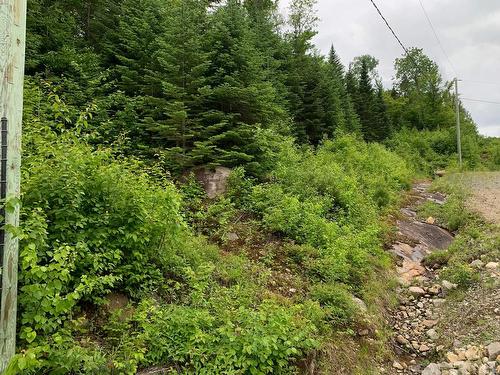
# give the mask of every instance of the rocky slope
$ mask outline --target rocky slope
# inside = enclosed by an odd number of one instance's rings
[[[394,346],[398,358],[392,365],[391,373],[402,374],[447,375],[481,375],[500,374],[500,337],[489,337],[485,335],[476,335],[474,344],[463,345],[458,336],[453,338],[454,332],[449,329],[469,317],[479,314],[492,324],[500,321],[500,308],[499,289],[500,271],[497,262],[484,263],[480,260],[473,261],[471,265],[479,271],[483,280],[491,286],[486,297],[480,291],[472,289],[466,293],[472,293],[469,299],[465,298],[458,302],[446,300],[448,296],[457,286],[446,280],[441,280],[437,272],[438,265],[434,267],[424,266],[423,260],[425,256],[438,249],[445,249],[453,242],[453,235],[437,225],[434,218],[430,217],[424,222],[417,219],[416,208],[428,200],[442,205],[447,198],[442,194],[428,193],[429,183],[420,183],[413,187],[410,203],[401,210],[403,216],[398,222],[397,240],[390,251],[398,258],[397,270],[400,284],[399,295],[400,305],[391,312],[394,331]],[[474,295],[485,297],[477,300]],[[480,331],[488,328],[479,326]],[[450,316],[455,318],[455,322],[451,321]],[[481,342],[483,336],[487,337]]]

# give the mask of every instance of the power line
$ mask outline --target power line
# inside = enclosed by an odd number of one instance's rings
[[[495,104],[500,105],[500,102],[484,100],[478,99],[466,98],[462,97],[461,99],[463,100],[475,102],[478,102],[490,104]]]
[[[468,80],[461,80],[464,82],[480,84],[487,85],[491,85],[500,86],[500,82],[492,82],[486,81]]]
[[[377,11],[380,16],[383,20],[388,28],[396,39],[407,55],[409,55],[409,51],[408,50],[401,41],[382,13],[378,7],[375,3],[374,0],[370,0],[373,5]]]
[[[445,56],[453,70],[455,74],[455,76],[459,76],[458,75],[457,71],[454,65],[446,51],[440,39],[426,10],[422,1],[423,0],[419,0],[420,5],[426,18],[433,33],[439,45],[441,50]]]
[[[394,37],[405,52],[406,55],[408,56],[418,69],[419,69],[418,65],[413,58],[409,53],[409,51],[402,42],[396,33],[382,13],[381,11],[374,1],[375,0],[369,0],[375,8],[382,19]],[[421,0],[419,0],[421,6],[435,36],[442,50],[449,62],[455,73],[457,72],[451,60],[445,50],[429,17]],[[469,101],[500,105],[500,102],[476,99],[466,98],[461,98],[462,100]],[[498,84],[490,82],[466,80],[466,82],[471,82],[487,84]],[[418,81],[416,81],[417,87],[418,85]]]

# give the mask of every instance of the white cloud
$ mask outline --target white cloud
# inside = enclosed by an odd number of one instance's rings
[[[496,0],[422,0],[430,18],[447,53],[456,69],[459,77],[465,79],[460,85],[463,97],[500,102],[500,2]],[[384,77],[384,84],[389,85],[394,74],[393,67],[394,59],[402,55],[402,50],[373,7],[369,0],[318,0],[318,13],[320,17],[319,32],[315,39],[316,45],[326,55],[332,43],[346,65],[356,56],[363,54],[371,54],[380,60],[379,72]],[[425,53],[439,64],[444,78],[448,80],[454,78],[455,73],[437,43],[417,0],[375,0],[381,10],[405,45],[409,47],[416,46],[424,49]],[[500,136],[500,105],[469,102],[463,102],[475,120],[481,133],[486,135]],[[498,85],[489,85],[470,82],[472,80],[498,83]],[[284,9],[291,0],[281,0],[281,5]]]

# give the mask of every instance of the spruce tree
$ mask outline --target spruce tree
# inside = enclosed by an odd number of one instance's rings
[[[252,30],[247,11],[237,0],[229,0],[226,4],[217,8],[211,15],[209,29],[205,36],[205,48],[208,53],[210,63],[206,72],[207,96],[202,117],[202,128],[192,153],[196,163],[208,163],[230,165],[252,162],[256,151],[254,135],[256,126],[268,126],[282,111],[276,103],[276,93],[272,85],[264,80],[265,76],[264,62],[256,46],[257,37]]]
[[[364,60],[361,64],[361,68],[359,74],[359,81],[357,84],[357,88],[355,100],[356,110],[361,123],[363,137],[368,141],[372,141],[376,140],[376,115],[374,110],[375,104],[375,98],[374,91],[369,74],[368,64]]]

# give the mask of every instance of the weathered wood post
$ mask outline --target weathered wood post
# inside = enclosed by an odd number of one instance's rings
[[[1,165],[2,169],[1,174],[0,191],[8,202],[15,202],[5,209],[4,222],[1,229],[3,233],[0,238],[4,242],[0,244],[0,256],[2,277],[1,294],[0,327],[0,373],[4,371],[15,352],[17,301],[18,239],[9,231],[4,229],[4,224],[8,227],[17,227],[19,222],[20,168],[21,135],[23,102],[23,92],[27,0],[0,0],[0,71],[1,75],[0,98],[0,114],[2,126],[0,133],[2,149],[2,157],[5,161]]]

